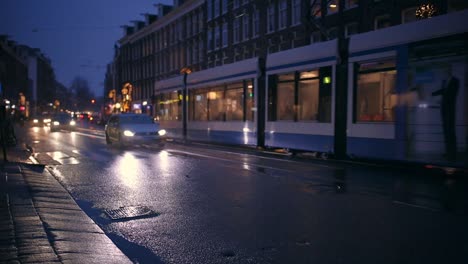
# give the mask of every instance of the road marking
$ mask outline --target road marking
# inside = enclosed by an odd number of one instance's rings
[[[416,208],[428,210],[437,212],[442,210],[438,209],[437,209],[425,206],[413,204],[399,201],[394,200],[393,203],[407,206]]]
[[[77,135],[86,136],[86,137],[95,138],[105,139],[105,136],[104,135],[92,134],[88,134],[74,131],[76,132],[73,132]]]
[[[168,149],[167,151],[170,153],[179,153],[188,155],[193,156],[201,157],[206,158],[219,160],[228,162],[233,163],[238,163],[242,161],[234,161],[230,159],[226,159],[213,156],[206,155],[193,153],[184,151],[176,150],[172,150]],[[294,170],[290,170],[277,168],[268,166],[252,164],[248,164],[249,166],[263,168],[268,169],[281,171],[285,172],[289,172],[291,173],[295,172]],[[248,163],[242,162],[243,164],[247,164]]]

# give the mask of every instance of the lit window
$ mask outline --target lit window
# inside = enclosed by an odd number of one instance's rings
[[[268,119],[271,121],[278,121],[276,120],[303,122],[311,121],[326,122],[331,122],[331,67],[324,67],[319,70],[314,70],[282,74],[269,76],[268,105]]]
[[[224,88],[222,87],[215,87],[217,88],[212,88],[208,93],[208,120],[213,121],[223,121],[225,112],[224,109]]]
[[[394,121],[394,107],[396,104],[396,99],[394,92],[396,77],[395,61],[391,58],[386,60],[361,62],[357,64],[357,82],[355,110],[355,120],[358,122],[390,122]]]
[[[331,0],[327,2],[328,6],[327,4],[327,14],[333,14],[338,12],[339,8],[339,1],[337,0]]]
[[[196,91],[192,91],[191,96],[190,96],[192,104],[190,109],[192,112],[191,116],[193,121],[206,121],[208,116],[208,92],[204,90],[194,90]]]

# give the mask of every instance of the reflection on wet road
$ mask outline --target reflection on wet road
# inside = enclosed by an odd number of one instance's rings
[[[197,145],[168,144],[164,151],[147,145],[122,149],[112,146],[106,146],[103,138],[95,133],[89,137],[75,133],[56,133],[50,136],[44,131],[32,132],[37,159],[42,160],[85,210],[125,252],[140,263],[276,263],[456,263],[460,260],[466,261],[468,248],[467,187],[465,179],[419,174],[415,172],[332,162],[308,161],[264,155],[249,151],[230,150]],[[135,207],[155,211],[146,217],[112,220],[105,214],[106,210],[135,211]]]

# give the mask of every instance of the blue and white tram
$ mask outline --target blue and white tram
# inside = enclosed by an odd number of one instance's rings
[[[351,156],[380,159],[428,162],[454,162],[466,165],[468,116],[467,80],[468,76],[468,25],[464,22],[468,12],[463,11],[361,34],[351,36],[349,45],[347,133],[347,153]],[[444,129],[444,121],[441,117],[441,101],[445,99],[435,95],[438,90],[444,87],[443,83],[451,75],[459,80],[457,96],[452,99],[453,109],[449,119],[455,118],[451,128]],[[447,144],[453,144],[453,153],[447,153],[450,148]],[[453,129],[453,134],[447,135],[449,129]]]
[[[192,140],[254,146],[258,144],[273,148],[282,148],[303,151],[331,153],[338,149],[337,135],[345,135],[345,153],[350,157],[406,161],[456,163],[465,166],[468,162],[468,25],[465,21],[468,11],[460,11],[423,20],[351,36],[349,40],[347,67],[347,87],[336,87],[338,67],[337,40],[332,40],[267,55],[265,68],[259,66],[258,58],[251,59],[193,73],[188,76],[187,138]],[[155,83],[157,117],[171,137],[182,137],[182,102],[183,76]],[[454,112],[452,117],[442,114],[441,101],[448,100],[441,95],[440,89],[446,87],[449,77],[458,79],[456,95],[451,103]],[[338,114],[336,102],[345,102],[346,122],[337,127]],[[347,101],[336,97],[338,88],[342,91],[347,89]],[[265,83],[260,83],[258,76],[266,76]],[[345,131],[334,131],[342,126]]]
[[[266,61],[267,90],[265,99],[267,104],[265,132],[265,146],[301,150],[324,152],[332,152],[334,147],[334,111],[335,95],[334,76],[336,60],[336,40],[330,41],[270,54]]]
[[[188,118],[186,139],[190,140],[241,145],[257,145],[256,100],[256,82],[258,63],[258,59],[254,58],[201,71],[194,72],[188,76],[186,86],[188,90],[188,103],[187,112]],[[157,117],[165,129],[169,131],[169,137],[183,138],[182,123],[182,90],[184,86],[182,76],[156,83],[156,88],[159,95]]]

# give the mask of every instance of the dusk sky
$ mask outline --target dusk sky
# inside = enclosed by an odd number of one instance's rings
[[[155,3],[172,4],[173,0],[0,0],[0,35],[9,35],[10,39],[33,48],[39,48],[45,55],[51,59],[58,81],[69,87],[74,77],[81,76],[88,80],[91,89],[98,96],[102,96],[104,78],[107,64],[112,61],[114,43],[123,36],[121,25],[132,25],[131,20],[144,20],[143,13],[149,13],[156,14]]]

